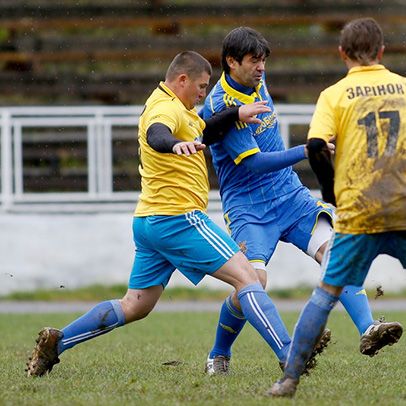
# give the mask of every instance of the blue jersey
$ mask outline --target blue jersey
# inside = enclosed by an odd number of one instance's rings
[[[279,126],[272,99],[267,90],[264,77],[254,91],[235,82],[230,76],[223,73],[221,78],[216,84],[206,99],[204,107],[200,113],[203,119],[208,119],[215,113],[219,112],[230,106],[237,106],[267,99],[271,111],[257,115],[262,120],[262,124],[249,124],[237,122],[222,141],[214,144],[210,147],[214,166],[218,177],[224,213],[234,207],[242,205],[266,202],[290,193],[303,186],[295,172],[289,167],[276,171],[263,174],[253,173],[240,164],[246,157],[257,153],[261,151],[265,152],[284,151],[285,147],[279,130]]]

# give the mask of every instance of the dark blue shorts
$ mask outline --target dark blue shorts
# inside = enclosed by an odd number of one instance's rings
[[[225,221],[233,239],[237,242],[251,263],[260,263],[267,264],[274,252],[279,241],[290,242],[307,254],[310,239],[317,224],[318,216],[325,215],[331,223],[334,209],[329,205],[318,199],[313,198],[307,188],[299,188],[294,192],[266,203],[249,204],[233,208],[224,215]]]

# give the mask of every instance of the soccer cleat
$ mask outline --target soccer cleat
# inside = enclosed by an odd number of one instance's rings
[[[397,322],[393,322],[375,321],[373,325],[371,325],[361,337],[360,340],[360,352],[365,355],[372,357],[378,353],[380,349],[387,345],[391,346],[392,345],[398,342],[403,333],[403,329],[401,324]]]
[[[304,369],[302,373],[302,375],[309,375],[311,369],[316,368],[314,367],[318,364],[315,358],[318,354],[321,354],[328,345],[331,339],[331,332],[330,330],[326,328],[323,332],[319,340],[315,346],[309,359],[306,364]],[[284,372],[285,365],[283,362],[279,362],[280,369]]]
[[[229,370],[230,358],[225,356],[219,355],[218,355],[213,358],[210,358],[210,356],[208,356],[205,367],[205,373],[206,373],[211,376],[214,375],[225,375],[229,373]]]
[[[305,365],[305,369],[303,370],[302,375],[309,375],[311,369],[315,368],[316,364],[317,364],[316,357],[319,353],[320,355],[328,345],[331,340],[331,332],[330,330],[326,328],[323,332],[315,346],[309,359],[306,363]]]
[[[48,372],[51,372],[54,365],[60,362],[57,351],[57,347],[58,341],[63,335],[62,331],[48,327],[44,327],[39,333],[36,343],[37,343],[27,364],[27,376],[42,376]]]
[[[266,393],[268,396],[275,397],[293,397],[295,394],[299,380],[291,379],[293,378],[286,377],[274,383],[270,390]]]

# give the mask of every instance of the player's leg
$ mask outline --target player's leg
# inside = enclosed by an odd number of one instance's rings
[[[148,238],[145,228],[146,219],[142,218],[135,218],[133,224],[134,240],[137,247],[137,252],[129,282],[129,288],[122,300],[112,300],[99,303],[82,316],[72,322],[61,330],[48,327],[41,330],[31,357],[27,365],[27,376],[41,376],[52,370],[53,365],[59,362],[59,355],[68,349],[78,344],[100,336],[128,323],[145,317],[154,307],[171,275],[175,268],[159,253],[144,244]]]
[[[254,269],[250,264],[233,239],[210,219],[207,215],[201,212],[192,212],[185,215],[191,227],[184,231],[182,238],[177,245],[179,249],[174,252],[171,258],[171,262],[187,277],[196,284],[203,278],[204,274],[209,274],[233,286],[238,291],[238,298],[241,304],[242,313],[245,317],[259,332],[281,359],[286,356],[287,350],[286,345],[291,341],[289,336],[278,336],[274,333],[279,326],[270,324],[270,310],[273,305],[262,286]]]
[[[244,316],[259,333],[272,349],[280,361],[285,362],[290,342],[291,341],[283,322],[279,317],[275,317],[275,306],[263,288],[254,270],[244,255],[240,252],[235,255],[213,274],[213,276],[225,282],[230,284],[236,289],[239,302]]]
[[[342,288],[321,283],[319,287],[314,290],[312,296],[303,309],[296,324],[292,339],[292,341],[285,366],[283,378],[274,384],[268,393],[270,396],[279,397],[292,397],[295,393],[299,380],[312,353],[315,346],[326,326],[328,317],[338,300],[338,297],[341,292]]]
[[[365,290],[362,286],[346,285],[340,295],[339,299],[354,323],[358,330],[360,335],[366,332],[367,329],[374,324],[374,323],[367,295]],[[330,220],[322,214],[318,216],[316,226],[315,226],[308,244],[307,251],[308,255],[312,257],[320,264],[328,243],[332,235],[333,229]]]
[[[214,344],[210,352],[206,361],[205,370],[209,375],[220,374],[225,374],[229,372],[229,363],[231,356],[231,350],[233,344],[242,330],[246,322],[246,319],[243,313],[238,299],[237,292],[234,290],[225,300],[222,305],[220,312],[216,330],[216,334]],[[266,272],[263,270],[256,270],[258,279],[263,287],[265,288],[266,284]]]
[[[323,263],[324,279],[317,288],[313,291],[312,295],[302,311],[296,324],[288,357],[284,373],[283,378],[273,385],[268,394],[276,397],[281,396],[286,397],[290,397],[294,395],[302,372],[305,364],[313,349],[318,337],[325,327],[329,314],[337,302],[343,286],[347,283],[344,282],[348,272],[343,266],[344,260],[340,261],[346,254],[345,249],[350,250],[349,258],[354,252],[347,243],[345,248],[343,244],[336,245],[334,235],[332,236]],[[326,277],[330,283],[325,282]]]
[[[225,216],[227,226],[231,232],[232,236],[255,269],[259,280],[264,289],[266,285],[267,279],[265,267],[268,258],[274,250],[279,238],[279,230],[275,227],[271,216],[267,216],[267,209],[257,205],[251,205],[234,209]],[[227,297],[222,306],[217,327],[214,345],[209,354],[206,364],[206,372],[212,374],[228,372],[228,368],[232,346],[245,324],[246,320],[243,314],[236,290],[231,295]],[[287,337],[288,333],[272,300],[269,310],[270,323],[275,327],[275,336]],[[285,359],[284,352],[277,352],[281,357],[280,362],[284,363]]]
[[[59,357],[64,351],[73,347],[76,345],[110,332],[116,328],[135,320],[143,318],[151,311],[159,298],[163,290],[162,286],[154,286],[149,288],[141,290],[137,290],[129,289],[122,300],[110,300],[99,303],[79,318],[75,320],[61,330],[49,327],[46,327],[41,330],[31,357],[27,365],[27,372],[28,376],[41,376],[51,371],[54,365],[60,362]]]
[[[374,322],[364,333],[361,337],[360,342],[360,351],[365,355],[373,356],[377,354],[382,347],[395,344],[400,338],[403,332],[403,328],[401,324],[397,322],[387,322],[380,320]],[[403,267],[406,268],[406,232],[385,232],[387,233],[371,234],[364,237],[364,244],[375,248],[377,254],[387,254],[399,259]]]
[[[329,313],[337,302],[343,286],[350,285],[361,286],[364,282],[369,269],[366,265],[371,264],[375,257],[382,252],[381,241],[383,236],[363,235],[353,235],[336,233],[331,240],[322,265],[324,272],[323,280],[319,287],[315,289],[312,296],[302,312],[296,325],[283,379],[272,387],[270,394],[274,396],[292,396],[295,392],[298,381],[307,359],[310,355],[320,333],[326,324]],[[398,340],[403,330],[399,323],[387,323],[387,325],[379,325],[372,329],[374,338],[373,343],[374,349],[379,349],[386,345],[391,345]],[[361,264],[356,259],[360,257],[365,258],[366,264]]]

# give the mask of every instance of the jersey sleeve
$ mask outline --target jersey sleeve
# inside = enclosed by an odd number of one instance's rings
[[[155,123],[159,123],[165,125],[171,130],[172,134],[176,134],[179,129],[181,120],[178,110],[174,107],[174,103],[170,101],[164,101],[156,104],[151,110],[149,114],[148,127]]]
[[[319,138],[324,140],[328,142],[332,136],[335,136],[337,132],[337,127],[333,108],[325,91],[320,94],[310,125],[310,128],[308,134],[308,139],[315,138]]]

